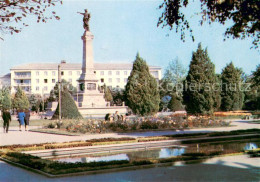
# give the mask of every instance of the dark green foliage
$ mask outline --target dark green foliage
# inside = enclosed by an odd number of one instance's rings
[[[156,79],[150,74],[149,69],[149,68],[144,60],[137,54],[135,62],[133,64],[133,68],[129,77],[128,78],[128,82],[126,86],[126,91],[127,105],[131,108],[134,113],[140,115],[144,116],[147,115],[151,115],[157,113],[159,109],[160,97],[157,85]]]
[[[242,71],[237,68],[235,68],[232,62],[226,66],[223,70],[221,80],[222,78],[222,85],[221,98],[222,96],[221,109],[224,111],[233,111],[242,109],[243,103],[243,98],[244,96],[242,90],[242,81],[241,77]]]
[[[247,80],[247,84],[251,85],[250,86],[248,90],[245,90],[245,108],[243,109],[252,110],[260,110],[260,65],[258,65],[256,69],[257,70],[253,72],[252,77],[249,77]]]
[[[27,97],[20,87],[18,87],[18,88],[13,99],[13,103],[12,101],[13,105],[12,104],[13,108],[15,108],[19,110],[20,109],[29,109],[29,102]]]
[[[4,88],[0,90],[0,109],[6,110],[4,109],[10,110],[12,106],[12,103],[10,89],[8,88]]]
[[[78,119],[82,118],[81,114],[80,114],[76,105],[72,97],[68,91],[66,90],[65,90],[61,92],[61,115],[62,119]],[[59,103],[54,114],[52,118],[53,119],[57,119],[59,116]]]
[[[104,87],[104,97],[106,101],[111,102],[113,99],[111,91],[105,84]]]
[[[235,39],[244,39],[248,37],[254,38],[252,43],[255,48],[258,48],[259,44],[259,36],[260,38],[259,28],[260,24],[259,19],[259,13],[260,5],[259,0],[200,0],[201,8],[197,10],[196,7],[193,12],[202,18],[199,21],[200,24],[217,22],[221,24],[230,23],[230,20],[233,20],[230,27],[226,29],[225,37],[229,38],[231,37]],[[175,27],[177,32],[181,32],[181,40],[185,41],[187,32],[189,34],[194,42],[194,38],[192,28],[189,23],[189,20],[185,16],[186,12],[182,10],[188,6],[188,5],[195,2],[187,0],[165,0],[158,8],[163,9],[163,13],[159,19],[157,26],[162,25],[162,27],[169,26],[171,30]]]
[[[125,90],[120,88],[113,88],[111,92],[112,94],[113,99],[112,104],[113,106],[114,104],[118,106],[122,106],[124,101],[125,103],[126,101],[126,97]]]
[[[184,106],[182,104],[182,98],[177,96],[177,94],[173,94],[170,101],[168,105],[168,108],[172,111],[182,111],[184,110]]]
[[[207,50],[203,50],[201,47],[201,44],[199,44],[197,51],[193,53],[188,74],[184,83],[183,100],[186,107],[186,112],[193,114],[211,114],[214,112],[216,103],[216,93],[214,87],[214,85],[216,82],[215,67],[208,56]]]
[[[40,105],[43,104],[43,101],[40,95],[37,95],[31,94],[28,99],[30,104],[31,110],[34,111],[39,111],[40,109]]]

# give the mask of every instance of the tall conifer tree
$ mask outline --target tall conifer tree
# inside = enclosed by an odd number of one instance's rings
[[[183,100],[186,107],[187,112],[191,114],[212,114],[216,108],[215,109],[217,99],[214,87],[215,82],[216,84],[215,66],[211,61],[208,55],[207,50],[203,50],[200,43],[196,52],[193,52],[192,59],[189,67],[189,71],[185,81],[184,82]]]
[[[139,55],[139,52],[136,57],[136,59],[133,64],[133,68],[129,77],[128,76],[128,81],[126,87],[126,91],[127,105],[131,108],[134,113],[140,115],[144,116],[154,114],[159,110],[160,97],[159,93],[156,79],[150,74],[148,65],[146,63]]]
[[[234,67],[233,63],[231,62],[223,69],[221,78],[222,82],[222,86],[221,97],[222,97],[221,108],[223,111],[231,111],[238,110],[242,109],[244,96],[243,97],[243,93],[241,89],[242,83],[242,77],[241,79],[242,71],[239,69]]]

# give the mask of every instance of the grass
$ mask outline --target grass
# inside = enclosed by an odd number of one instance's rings
[[[29,126],[43,126],[49,123],[50,121],[51,120],[42,119],[40,120],[30,120]],[[12,120],[9,125],[10,126],[17,126],[18,127],[19,126],[19,122],[16,120]],[[3,120],[2,121],[1,119],[0,124],[3,124]]]

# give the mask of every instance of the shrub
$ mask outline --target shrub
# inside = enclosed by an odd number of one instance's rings
[[[72,97],[68,91],[66,90],[65,90],[61,92],[61,117],[64,119],[79,119],[83,118],[79,112],[77,107]],[[54,114],[52,118],[53,119],[58,119],[59,115],[59,103]]]

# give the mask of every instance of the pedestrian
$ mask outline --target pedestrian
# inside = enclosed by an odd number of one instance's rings
[[[18,113],[19,129],[19,131],[22,131],[21,126],[25,124],[24,122],[25,114],[23,111],[24,110],[19,110]]]
[[[30,112],[28,109],[25,111],[25,131],[29,130],[28,129],[27,127],[29,126]]]
[[[9,122],[11,122],[11,115],[9,111],[5,109],[3,112],[2,116],[4,123],[3,124],[4,132],[8,133],[9,126]]]

